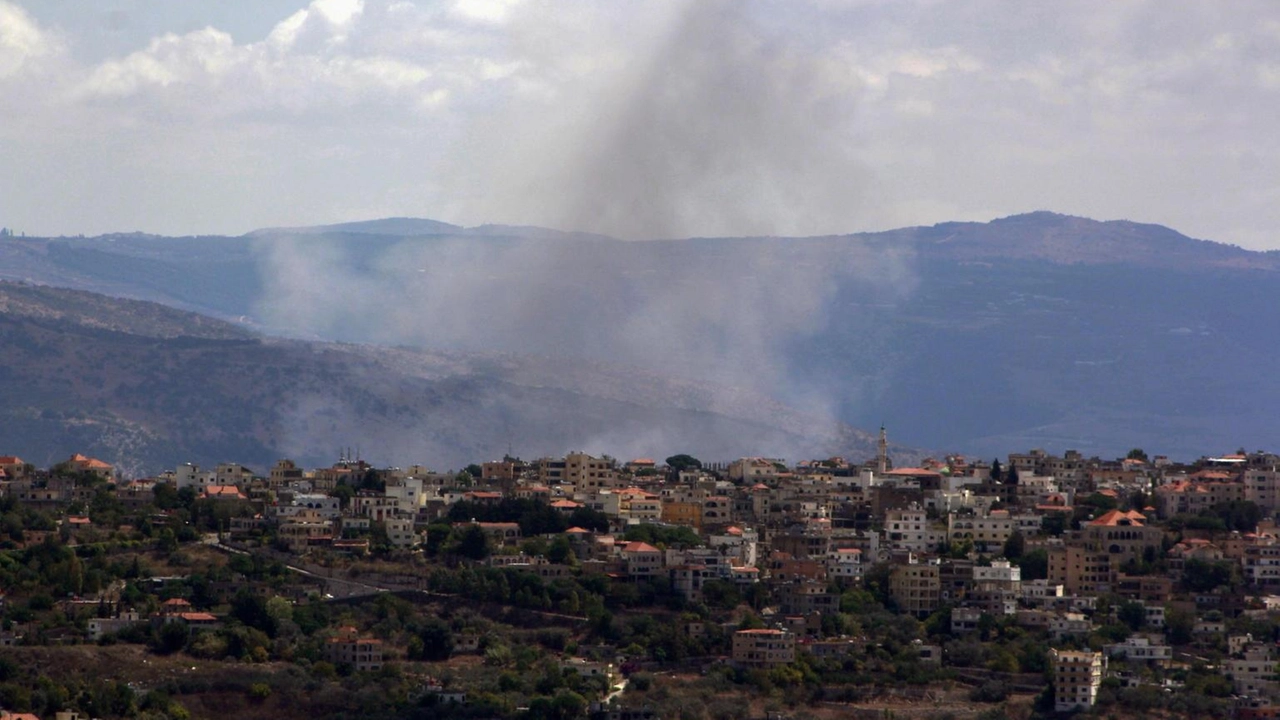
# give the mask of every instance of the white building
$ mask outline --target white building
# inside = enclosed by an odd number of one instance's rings
[[[1061,651],[1054,649],[1051,652],[1054,682],[1055,711],[1062,712],[1091,708],[1096,703],[1098,694],[1106,667],[1106,658],[1101,652]]]
[[[1132,636],[1123,642],[1104,646],[1104,650],[1109,658],[1121,659],[1133,662],[1147,662],[1166,663],[1172,660],[1172,648],[1162,643],[1152,643],[1150,637],[1140,636]]]

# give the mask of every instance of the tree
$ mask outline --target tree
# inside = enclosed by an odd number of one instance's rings
[[[491,554],[491,547],[488,537],[480,526],[475,524],[469,524],[457,536],[454,551],[457,555],[474,560],[483,560]]]
[[[1206,561],[1193,558],[1185,561],[1182,576],[1182,583],[1189,590],[1195,592],[1210,592],[1221,586],[1231,584],[1233,577],[1234,564],[1221,561]]]
[[[1043,548],[1039,548],[1023,553],[1018,560],[1022,580],[1026,581],[1047,578],[1048,564],[1048,552]]]
[[[430,661],[443,661],[449,658],[454,645],[452,633],[448,625],[438,618],[430,618],[418,631],[415,637],[421,645],[415,643],[416,657],[411,654],[410,659],[418,659]]]
[[[1127,601],[1118,607],[1116,615],[1118,620],[1128,626],[1131,630],[1136,631],[1142,628],[1146,622],[1146,611],[1145,607],[1141,602],[1133,601]]]
[[[231,604],[231,616],[247,626],[262,632],[274,638],[277,628],[276,620],[267,609],[267,602],[264,598],[250,590],[246,588],[240,590],[236,595]]]
[[[1145,463],[1149,460],[1147,453],[1142,448],[1133,448],[1127,453],[1126,458],[1133,460],[1139,460]]]
[[[155,638],[155,649],[162,654],[171,654],[184,648],[190,638],[190,630],[186,622],[181,620],[171,620],[160,626]]]
[[[1170,643],[1176,646],[1188,644],[1192,641],[1195,623],[1195,617],[1193,613],[1177,609],[1170,609],[1166,614],[1166,625],[1167,635]]]
[[[1003,554],[1005,558],[1011,561],[1016,561],[1022,557],[1025,547],[1025,540],[1020,531],[1014,530],[1010,535],[1004,544],[1003,550]]]
[[[330,493],[330,495],[339,499],[341,508],[345,509],[349,507],[352,499],[355,495],[355,490],[352,486],[345,484],[338,484]]]
[[[691,455],[685,454],[678,454],[670,457],[666,458],[665,463],[670,470],[673,478],[678,477],[681,472],[693,469],[701,469],[702,465],[701,461]]]
[[[552,542],[547,551],[547,557],[550,562],[558,564],[572,564],[575,557],[567,537],[563,535],[558,535]]]
[[[998,458],[993,459],[989,475],[990,479],[995,482],[1000,482],[1003,476],[1001,463]]]

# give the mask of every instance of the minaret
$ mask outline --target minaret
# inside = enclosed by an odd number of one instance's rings
[[[880,475],[886,473],[888,468],[887,437],[885,428],[882,424],[880,428],[880,434],[878,444],[877,471]]]

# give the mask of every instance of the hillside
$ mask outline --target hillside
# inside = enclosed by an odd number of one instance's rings
[[[57,289],[0,282],[0,381],[6,389],[6,401],[0,409],[0,447],[36,464],[51,464],[77,451],[118,463],[129,473],[155,472],[182,462],[212,463],[233,460],[262,468],[286,455],[308,464],[329,463],[342,448],[359,448],[365,458],[378,463],[420,463],[443,469],[500,456],[510,449],[529,458],[581,448],[618,454],[696,451],[709,458],[727,459],[757,451],[780,455],[852,453],[858,458],[875,453],[869,436],[773,403],[754,394],[552,358],[499,357],[298,341],[257,336],[230,324],[152,304]]]
[[[502,354],[536,376],[528,381],[561,392],[591,383],[597,393],[625,395],[636,371],[648,386],[715,387],[687,406],[700,409],[762,397],[858,427],[888,426],[891,437],[913,446],[987,455],[1032,447],[1120,455],[1135,444],[1179,457],[1265,445],[1280,429],[1266,409],[1280,401],[1280,382],[1265,370],[1280,347],[1280,318],[1266,311],[1280,291],[1280,256],[1189,238],[1162,226],[1036,212],[984,223],[949,223],[875,233],[809,238],[706,238],[645,242],[600,242],[598,238],[526,228],[456,228],[400,219],[259,234],[243,238],[161,238],[137,235],[0,241],[0,276],[160,302],[280,336],[417,348],[463,356]],[[512,423],[506,434],[517,439],[530,429]],[[634,370],[592,376],[594,366]]]

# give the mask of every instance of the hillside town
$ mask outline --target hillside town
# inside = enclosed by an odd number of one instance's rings
[[[122,478],[109,463],[79,454],[43,470],[15,456],[0,456],[0,613],[0,705],[4,718],[189,717],[203,686],[167,678],[38,680],[25,665],[73,647],[136,648],[148,667],[184,658],[257,671],[228,708],[241,715],[330,689],[333,704],[308,714],[337,716],[357,708],[367,716],[597,718],[608,720],[807,716],[818,708],[933,707],[931,717],[1047,717],[1062,713],[1280,718],[1280,528],[1280,455],[1242,450],[1185,463],[1135,450],[1114,461],[1034,450],[987,462],[958,456],[895,467],[882,429],[878,455],[859,463],[836,457],[796,462],[758,457],[707,463],[689,455],[624,461],[580,452],[528,461],[507,457],[444,473],[421,466],[377,468],[347,451],[331,467],[303,468],[284,458],[263,472],[231,462],[205,469],[189,463],[148,478]]]

